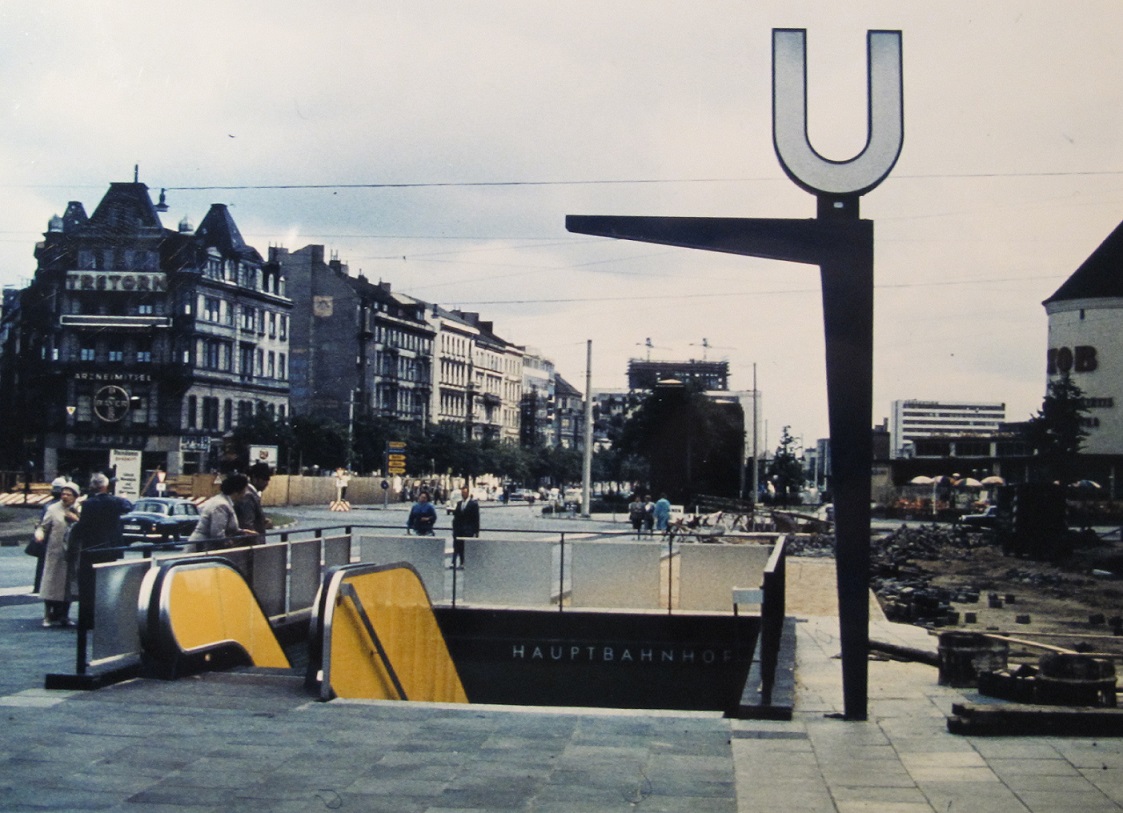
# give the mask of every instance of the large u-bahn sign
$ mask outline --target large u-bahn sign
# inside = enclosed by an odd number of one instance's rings
[[[773,31],[773,143],[782,168],[795,183],[817,197],[817,216],[814,220],[739,218],[567,216],[566,227],[572,232],[819,265],[824,317],[828,403],[835,509],[844,713],[847,719],[866,720],[868,699],[868,584],[870,529],[873,321],[873,223],[859,217],[859,198],[885,179],[895,164],[903,143],[902,34],[898,31],[867,32],[869,135],[863,152],[846,162],[826,160],[814,150],[807,136],[806,31],[781,28]]]

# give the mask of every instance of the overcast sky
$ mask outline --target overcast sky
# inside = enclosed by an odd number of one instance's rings
[[[24,285],[35,269],[32,251],[51,216],[79,199],[91,213],[110,182],[132,180],[134,163],[153,194],[168,188],[167,227],[201,219],[212,202],[227,203],[248,242],[261,250],[321,243],[352,268],[430,302],[482,312],[509,341],[540,348],[583,391],[586,339],[594,341],[593,389],[622,387],[629,356],[660,358],[728,358],[734,389],[750,389],[754,362],[772,448],[785,424],[808,445],[827,434],[821,307],[816,268],[567,234],[565,214],[813,217],[816,201],[784,176],[771,142],[771,29],[808,29],[810,141],[822,154],[842,161],[860,152],[866,136],[866,30],[903,31],[905,146],[891,177],[862,200],[862,214],[875,222],[875,423],[889,414],[890,400],[908,398],[1006,402],[1008,419],[1024,419],[1041,405],[1046,344],[1045,300],[1123,218],[1123,50],[1118,44],[1123,8],[1116,0],[961,3],[588,0],[121,3],[6,3],[0,6],[0,231],[0,285]]]

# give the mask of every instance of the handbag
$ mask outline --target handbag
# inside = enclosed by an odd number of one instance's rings
[[[33,557],[40,558],[45,554],[46,544],[43,532],[41,528],[37,528],[33,534],[32,539],[27,543],[24,553]]]

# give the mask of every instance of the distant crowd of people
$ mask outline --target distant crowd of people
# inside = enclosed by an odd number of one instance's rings
[[[655,531],[666,532],[671,513],[671,505],[666,495],[661,493],[659,499],[653,502],[650,495],[642,495],[637,491],[629,504],[628,517],[638,539],[653,535]]]

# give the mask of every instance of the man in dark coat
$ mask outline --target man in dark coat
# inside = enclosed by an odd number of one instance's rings
[[[257,532],[255,536],[249,536],[243,541],[247,544],[259,544],[265,542],[265,533],[271,525],[263,510],[261,496],[271,479],[271,470],[268,464],[259,461],[250,466],[248,473],[249,482],[244,495],[234,506],[239,526],[243,529],[252,529]]]
[[[472,497],[468,486],[464,485],[461,489],[461,498],[454,507],[452,523],[452,528],[454,537],[453,550],[453,566],[463,565],[464,551],[464,544],[463,539],[467,537],[478,537],[480,529],[480,511],[478,501]]]
[[[93,564],[122,559],[123,552],[112,549],[124,547],[120,517],[132,510],[133,506],[130,501],[109,493],[109,478],[100,472],[90,478],[90,489],[92,493],[81,506],[80,520],[72,527],[70,543],[80,555],[78,575],[79,625],[87,629],[93,626],[94,575]]]

